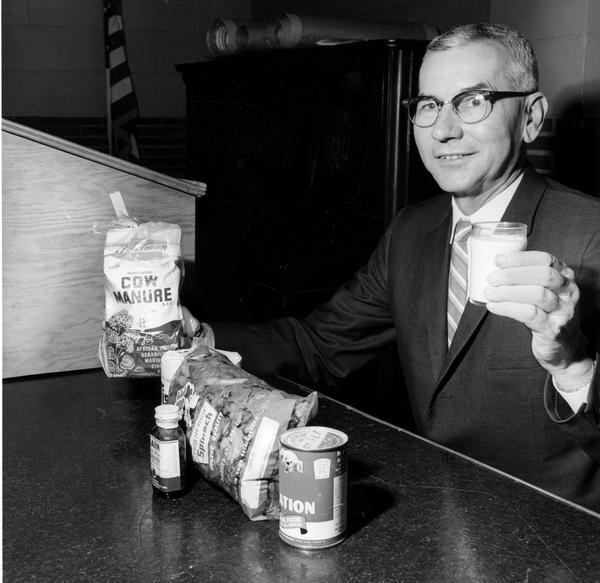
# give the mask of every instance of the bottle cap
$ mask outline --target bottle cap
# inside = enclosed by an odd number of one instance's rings
[[[172,404],[166,404],[155,407],[155,419],[158,421],[178,421],[179,417],[179,406]]]

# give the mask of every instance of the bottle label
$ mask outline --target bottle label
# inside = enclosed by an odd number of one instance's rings
[[[177,440],[169,441],[162,441],[151,435],[150,440],[151,466],[152,482],[155,487],[165,492],[173,492],[182,489],[179,449],[179,443]]]

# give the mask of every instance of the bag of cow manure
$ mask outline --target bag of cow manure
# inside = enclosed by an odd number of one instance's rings
[[[160,360],[165,352],[182,348],[185,344],[181,307],[179,293],[183,278],[183,261],[181,255],[181,230],[178,225],[164,222],[140,222],[127,218],[121,218],[114,226],[106,231],[104,254],[105,312],[104,331],[99,342],[99,357],[105,373],[110,377],[149,377],[160,376]]]
[[[194,465],[206,480],[223,489],[237,501],[247,516],[252,520],[279,519],[278,461],[279,451],[279,436],[288,429],[305,425],[315,416],[317,409],[317,392],[301,397],[273,388],[269,384],[232,363],[225,355],[194,340],[191,350],[187,350],[179,367],[170,380],[167,401],[179,405]]]

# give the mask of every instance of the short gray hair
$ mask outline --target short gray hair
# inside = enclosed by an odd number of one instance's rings
[[[427,52],[440,51],[463,46],[480,41],[491,40],[498,42],[505,48],[509,61],[507,71],[508,80],[513,86],[509,89],[524,91],[538,91],[538,69],[536,55],[530,42],[517,31],[504,25],[485,23],[459,25],[439,35],[432,40],[427,47]]]

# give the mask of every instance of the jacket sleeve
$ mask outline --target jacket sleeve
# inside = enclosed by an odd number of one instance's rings
[[[600,464],[600,290],[600,232],[596,232],[585,249],[580,267],[577,271],[576,278],[581,294],[579,305],[579,317],[582,329],[589,343],[590,354],[597,363],[589,394],[588,403],[581,406],[578,412],[574,413],[557,392],[549,375],[544,390],[544,402],[546,410],[552,420],[558,424],[585,452]]]
[[[586,453],[600,464],[600,409],[599,405],[600,385],[600,374],[597,366],[590,393],[590,402],[582,405],[578,411],[574,413],[554,388],[551,377],[549,375],[544,389],[545,408],[551,419],[559,425]]]
[[[328,302],[318,307],[303,320],[289,317],[276,319],[262,324],[252,324],[209,322],[213,328],[217,347],[238,352],[243,356],[242,366],[248,371],[261,376],[279,374],[305,382],[332,384],[336,378],[342,378],[357,370],[380,353],[382,349],[394,341],[395,336],[392,319],[387,276],[390,239],[396,220],[388,229],[366,265],[357,272],[352,280],[341,286]]]

